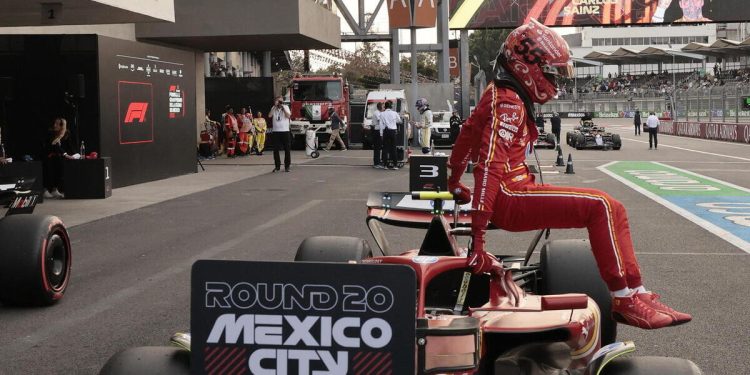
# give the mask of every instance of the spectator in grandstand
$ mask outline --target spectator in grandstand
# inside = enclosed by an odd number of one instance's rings
[[[657,116],[656,116],[654,112],[650,112],[650,113],[646,121],[647,126],[649,135],[649,150],[654,149],[658,149],[658,143],[657,136],[658,132],[659,120]]]
[[[635,135],[637,136],[641,134],[641,115],[640,111],[636,108],[636,110],[634,116]]]

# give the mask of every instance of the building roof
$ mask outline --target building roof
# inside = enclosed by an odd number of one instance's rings
[[[624,48],[619,48],[615,51],[611,52],[604,52],[594,51],[584,56],[584,59],[595,61],[607,65],[626,65],[637,64],[660,63],[685,63],[705,60],[705,56],[698,54],[685,52],[669,49],[664,49],[653,47],[648,47],[640,51],[636,51]]]

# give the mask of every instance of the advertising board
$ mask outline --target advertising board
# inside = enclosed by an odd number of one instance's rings
[[[549,26],[588,26],[641,24],[730,22],[750,19],[750,9],[744,0],[705,1],[701,0],[517,0],[513,1],[503,0],[450,0],[450,17],[449,28],[454,29],[506,28],[515,28],[533,18]]]
[[[415,343],[416,275],[409,266],[319,263],[299,262],[296,263],[200,260],[193,265],[191,283],[191,372],[195,374],[214,373],[255,374],[285,374],[362,373],[365,369],[372,373],[414,374]]]

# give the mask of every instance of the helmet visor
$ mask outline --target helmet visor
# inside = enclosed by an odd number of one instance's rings
[[[558,86],[559,86],[560,82],[573,77],[574,71],[572,64],[568,63],[562,65],[550,65],[546,64],[541,66],[542,71],[547,79],[551,82]]]

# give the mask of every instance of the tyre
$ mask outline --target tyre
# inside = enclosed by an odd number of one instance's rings
[[[137,347],[124,350],[112,356],[105,364],[99,373],[101,375],[114,375],[137,374],[143,375],[170,374],[190,374],[190,352],[182,349],[170,347]]]
[[[615,150],[619,150],[621,149],[622,143],[621,138],[619,134],[614,134],[612,135],[613,149]]]
[[[584,149],[586,141],[585,140],[585,136],[582,134],[578,134],[575,139],[574,141],[575,143],[575,147],[577,150],[581,150]]]
[[[310,156],[314,159],[318,158],[320,155],[318,151],[312,151]]]
[[[600,375],[698,375],[702,374],[701,370],[691,361],[679,358],[657,357],[625,357],[621,358],[617,358],[605,366]]]
[[[47,216],[22,214],[9,216],[0,220],[0,278],[0,302],[7,305],[52,305],[62,298],[69,283],[72,259],[70,241],[67,230],[61,220],[54,216]]]
[[[573,133],[571,132],[567,132],[566,135],[566,143],[568,146],[572,146],[571,143],[571,142],[573,138]]]
[[[597,303],[601,312],[601,331],[602,347],[615,341],[617,334],[617,324],[611,317],[611,298],[609,290],[601,277],[588,240],[557,240],[545,242],[541,254],[541,265],[542,279],[539,290],[541,294],[585,293]]]
[[[315,236],[304,239],[298,248],[294,261],[300,262],[336,262],[344,263],[350,261],[358,261],[372,256],[372,251],[368,243],[363,239],[354,237],[332,236]]]

